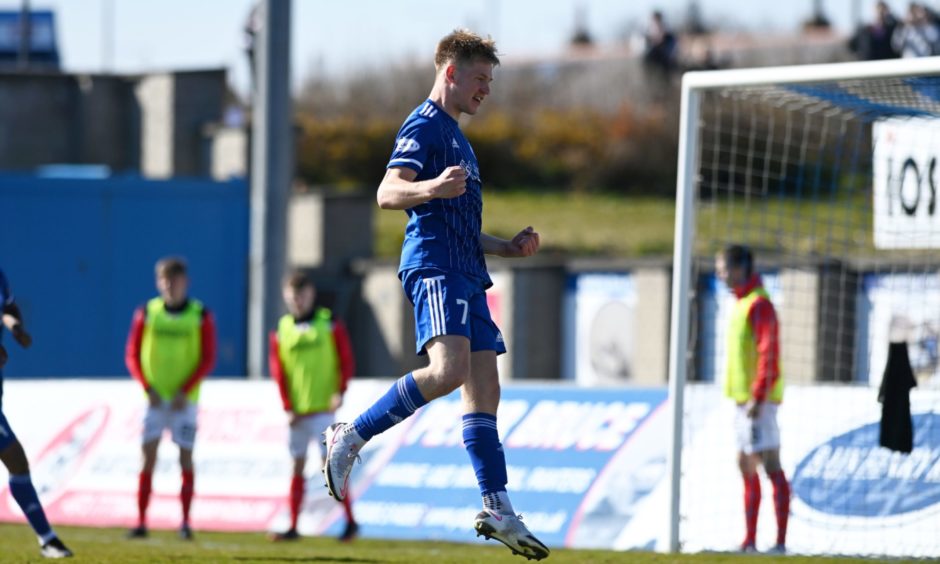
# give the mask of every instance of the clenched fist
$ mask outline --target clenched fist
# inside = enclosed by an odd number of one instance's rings
[[[445,169],[436,179],[437,183],[432,190],[433,198],[449,199],[458,197],[462,195],[466,192],[466,186],[467,174],[463,167],[459,166],[452,166]]]

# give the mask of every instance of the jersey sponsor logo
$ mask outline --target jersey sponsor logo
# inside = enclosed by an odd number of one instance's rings
[[[469,179],[479,182],[481,181],[478,167],[477,167],[476,163],[470,162],[462,159],[459,165],[464,169]]]
[[[420,148],[420,144],[417,140],[409,138],[398,138],[396,145],[396,152],[401,153],[407,153],[416,151]]]
[[[452,148],[458,149],[460,148],[455,138],[453,138],[452,141]]]
[[[907,514],[940,504],[940,435],[930,430],[940,428],[940,414],[924,413],[912,416],[915,441],[914,450],[909,454],[898,453],[879,446],[880,422],[870,423],[837,436],[811,450],[797,466],[792,481],[793,493],[811,508],[829,515],[861,517],[882,517]]]

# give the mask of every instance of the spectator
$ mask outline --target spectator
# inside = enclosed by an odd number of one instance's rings
[[[908,15],[904,24],[897,27],[892,36],[892,48],[904,58],[932,56],[940,53],[940,32],[935,21],[924,5],[912,1],[909,6]]]
[[[885,1],[878,1],[875,6],[875,17],[873,22],[858,29],[856,33],[850,40],[849,47],[861,60],[876,60],[896,58],[900,55],[892,45],[892,37],[899,23]]]
[[[652,13],[650,22],[646,32],[645,39],[646,47],[644,55],[644,62],[655,67],[668,74],[675,68],[677,45],[676,36],[665,23],[662,12],[657,10]]]

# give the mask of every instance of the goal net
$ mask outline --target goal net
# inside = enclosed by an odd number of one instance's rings
[[[781,438],[780,461],[791,488],[787,549],[792,553],[903,556],[940,556],[940,371],[937,352],[940,329],[940,169],[940,58],[693,73],[684,76],[677,207],[670,369],[673,415],[672,480],[669,546],[673,551],[735,550],[745,537],[744,486],[737,463],[733,400],[724,397],[725,339],[734,297],[715,276],[714,257],[726,244],[749,246],[779,319],[781,369],[786,386],[778,414]],[[879,446],[883,404],[878,402],[882,379],[900,383],[909,364],[918,386],[898,396],[909,397],[913,436],[911,453]],[[757,550],[773,547],[778,536],[773,484],[760,469],[762,497],[757,526]],[[896,421],[905,421],[903,402],[885,401]]]

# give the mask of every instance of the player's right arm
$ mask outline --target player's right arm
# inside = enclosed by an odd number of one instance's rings
[[[391,167],[387,169],[385,176],[379,186],[377,193],[377,201],[380,209],[397,210],[405,210],[438,198],[448,199],[458,197],[466,191],[466,171],[461,166],[452,166],[445,169],[437,178],[421,181],[414,181],[419,172],[407,167]]]
[[[2,312],[2,319],[3,323],[20,346],[24,348],[29,348],[32,342],[32,338],[26,330],[22,321],[22,315],[16,303],[12,302],[4,306]]]
[[[148,383],[143,373],[140,358],[140,354],[146,313],[144,307],[138,307],[134,313],[131,326],[125,348],[125,364],[133,379],[140,383],[147,394],[151,405],[158,406],[161,402],[159,395]]]
[[[290,425],[296,420],[296,414],[294,413],[288,389],[287,376],[280,358],[278,335],[276,331],[271,331],[269,337],[268,363],[271,378],[277,383],[284,411],[288,414]]]
[[[8,281],[2,271],[0,271],[0,321],[10,332],[19,345],[27,349],[31,344],[32,340],[30,335],[26,331],[22,319],[22,314],[15,300]]]

